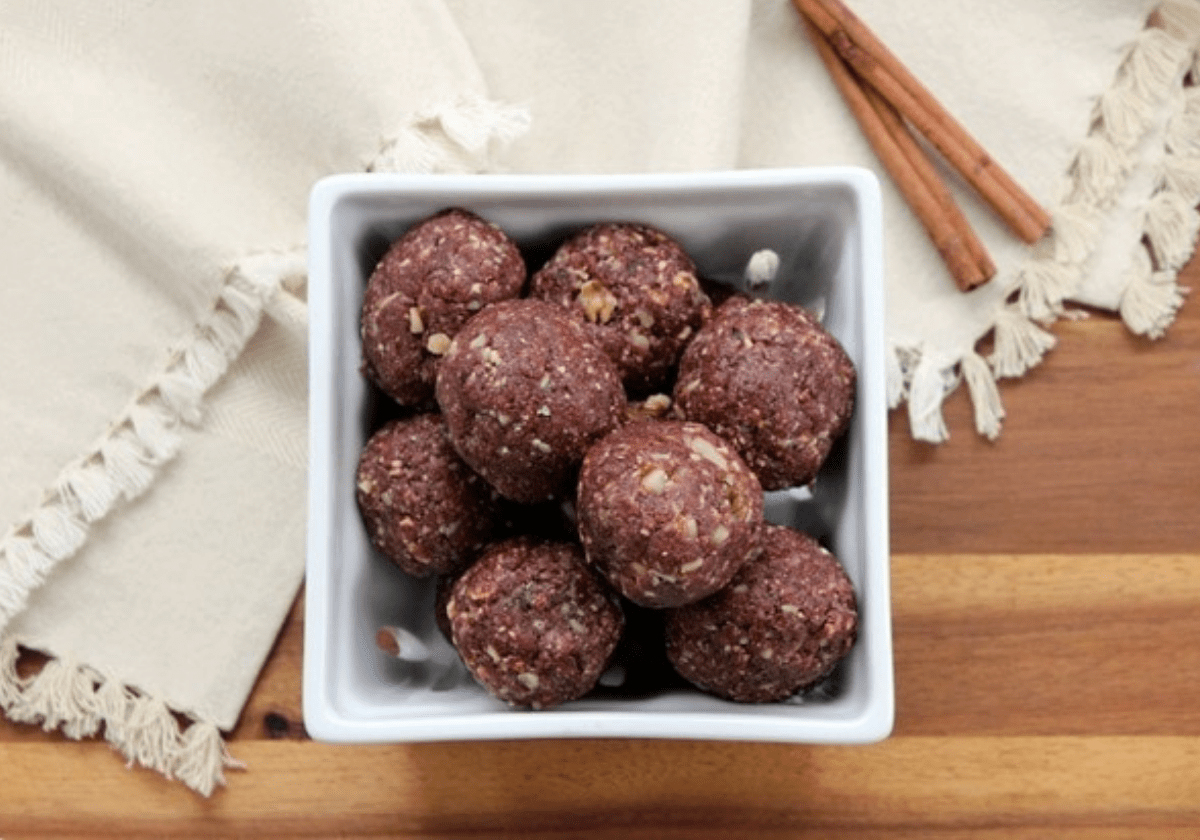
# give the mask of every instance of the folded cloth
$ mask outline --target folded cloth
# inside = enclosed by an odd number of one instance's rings
[[[25,3],[1,8],[0,182],[5,190],[0,257],[11,280],[0,287],[0,429],[0,705],[8,718],[83,737],[100,733],[127,757],[209,794],[233,763],[220,735],[233,727],[300,583],[303,566],[305,460],[304,219],[308,189],[321,175],[350,170],[616,172],[858,163],[883,173],[830,82],[788,0],[571,2],[424,0],[402,4],[219,0],[196,8],[109,0],[63,11]],[[958,293],[909,210],[883,174],[890,396],[908,407],[913,434],[934,441],[947,437],[940,401],[963,380],[971,391],[980,434],[998,435],[1003,412],[995,379],[1022,373],[1054,343],[1047,326],[1073,299],[1120,311],[1134,331],[1161,335],[1181,300],[1174,273],[1193,251],[1200,194],[1200,102],[1190,85],[1200,27],[1198,0],[1018,0],[999,6],[854,0],[853,8],[1020,182],[1053,211],[1053,233],[1032,249],[1013,240],[959,181],[951,185],[1000,268],[996,280],[971,294]],[[38,672],[17,664],[27,650],[49,658]],[[985,358],[976,348],[991,333],[994,350]]]
[[[81,737],[99,732],[128,758],[209,793],[230,761],[219,733],[233,727],[301,582],[304,563],[306,456],[305,213],[310,185],[329,172],[374,169],[469,171],[486,169],[497,144],[525,127],[523,113],[489,103],[481,76],[451,17],[439,2],[310,4],[258,0],[189,7],[120,2],[89,3],[66,14],[37,5],[6,6],[0,13],[4,108],[0,115],[0,180],[5,196],[0,251],[8,281],[0,285],[0,421],[0,523],[0,704],[8,718]],[[37,673],[17,665],[25,650],[51,657]]]

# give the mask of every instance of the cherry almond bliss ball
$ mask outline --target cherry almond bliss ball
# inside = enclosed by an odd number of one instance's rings
[[[450,438],[461,457],[504,497],[521,503],[535,503],[570,492],[573,474],[589,445],[618,425],[625,412],[626,398],[613,363],[585,334],[583,328],[556,305],[530,298],[490,304],[465,324],[446,351],[437,379],[436,396],[448,424]]]
[[[762,531],[762,556],[744,566],[725,589],[705,600],[668,612],[666,624],[667,656],[679,673],[702,690],[737,702],[756,703],[781,701],[827,676],[850,649],[856,639],[858,620],[854,588],[838,561],[811,537],[790,528],[768,524]]]
[[[462,324],[489,303],[518,296],[527,277],[524,261],[516,245],[496,226],[465,210],[450,208],[412,227],[389,248],[370,276],[364,295],[361,323],[364,374],[400,405],[415,406],[432,398],[439,361]]]
[[[590,449],[583,462],[578,487],[577,510],[579,533],[587,558],[623,596],[644,607],[673,607],[696,601],[722,588],[740,567],[757,555],[764,500],[758,480],[727,443],[700,424],[666,420],[633,422],[607,436]]]
[[[355,496],[372,545],[414,578],[453,573],[464,569],[491,539],[497,516],[496,503],[487,484],[466,466],[451,445],[440,415],[429,413],[387,423],[370,437],[359,458]]]
[[[683,353],[674,390],[676,408],[684,418],[702,423],[730,442],[758,477],[765,491],[810,484],[827,457],[834,441],[846,431],[853,411],[856,374],[852,361],[838,342],[810,312],[782,301],[754,300],[738,294],[721,304]]]
[[[453,584],[446,607],[454,645],[471,673],[491,694],[515,707],[545,709],[579,697],[594,687],[618,643],[625,623],[618,601],[595,572],[586,566],[577,544],[514,537],[492,547]]]
[[[549,261],[532,277],[529,296],[561,304],[616,363],[624,385],[636,394],[648,393],[666,384],[684,346],[707,317],[712,304],[700,286],[693,261],[671,237],[647,224],[603,223],[587,227],[564,242]]]

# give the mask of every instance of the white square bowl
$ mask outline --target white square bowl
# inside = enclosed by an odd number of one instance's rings
[[[557,737],[641,737],[863,744],[885,738],[892,729],[894,702],[890,607],[880,199],[877,181],[867,169],[834,167],[628,176],[415,176],[364,174],[332,176],[315,184],[310,201],[310,482],[303,689],[304,722],[313,738],[341,743]],[[451,205],[466,208],[497,224],[518,243],[531,265],[538,265],[572,231],[598,221],[641,221],[657,226],[681,242],[705,278],[738,285],[750,255],[769,248],[780,256],[780,270],[768,294],[816,309],[857,365],[856,411],[849,432],[833,451],[812,489],[768,493],[767,518],[812,532],[838,556],[856,587],[860,613],[859,638],[821,698],[762,705],[736,704],[676,686],[633,698],[600,693],[542,712],[511,711],[471,681],[432,621],[432,582],[409,579],[370,547],[354,498],[358,454],[378,419],[378,398],[360,374],[360,302],[369,273],[390,243],[411,225]],[[401,624],[424,640],[433,657],[418,665],[393,660],[375,649],[375,633],[385,624]]]

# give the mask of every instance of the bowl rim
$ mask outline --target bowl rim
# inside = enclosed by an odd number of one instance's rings
[[[327,176],[314,183],[309,200],[309,477],[302,694],[303,715],[308,733],[317,740],[347,743],[590,737],[670,738],[852,744],[877,742],[892,734],[895,712],[888,533],[886,391],[884,379],[882,209],[879,182],[869,169],[853,166],[802,167],[629,174],[436,174],[350,173]],[[872,641],[866,652],[872,690],[854,715],[835,719],[745,714],[732,704],[729,712],[575,710],[567,707],[527,715],[505,711],[362,720],[340,713],[328,697],[328,634],[330,581],[333,570],[329,558],[329,520],[336,477],[325,415],[335,401],[333,251],[330,221],[339,203],[351,197],[383,197],[400,193],[454,197],[540,197],[585,194],[600,197],[632,192],[678,194],[708,190],[752,191],[839,185],[851,191],[861,227],[857,255],[864,310],[863,356],[877,360],[860,370],[859,399],[867,427],[862,439],[865,468],[873,478],[864,489],[865,517],[875,525],[865,532],[866,574],[872,596],[859,606]]]

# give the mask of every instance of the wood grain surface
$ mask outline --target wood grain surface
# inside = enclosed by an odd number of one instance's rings
[[[0,722],[0,836],[312,836],[688,838],[1200,838],[1200,370],[1200,305],[1189,299],[1165,340],[1133,338],[1114,317],[1098,313],[1053,327],[1060,343],[1040,368],[1001,389],[1009,415],[1001,438],[992,444],[975,436],[966,395],[956,392],[945,408],[953,439],[937,447],[911,441],[903,415],[890,418],[890,479],[897,718],[893,737],[870,747],[839,747],[638,740],[501,742],[348,747],[308,741],[299,715],[303,613],[298,600],[231,739],[231,752],[247,765],[209,800],[142,770],[126,770],[110,748]],[[1184,284],[1200,284],[1200,261],[1183,272]]]

